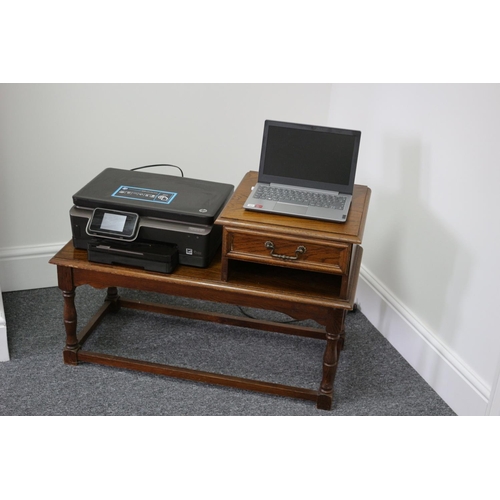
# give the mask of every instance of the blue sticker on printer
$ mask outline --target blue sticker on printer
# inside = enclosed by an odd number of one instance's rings
[[[170,204],[177,194],[173,192],[169,192],[130,186],[121,186],[111,195],[114,197],[138,200],[149,202],[165,204]]]

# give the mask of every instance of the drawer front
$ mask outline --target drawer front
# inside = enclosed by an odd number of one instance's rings
[[[229,230],[225,236],[226,243],[225,248],[227,258],[242,260],[280,266],[337,274],[347,274],[350,258],[351,246],[347,244],[327,242],[321,240],[271,234],[254,232]]]

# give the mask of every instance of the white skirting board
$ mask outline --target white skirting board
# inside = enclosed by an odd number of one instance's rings
[[[357,288],[356,301],[361,311],[367,318],[450,407],[458,416],[486,415],[491,391],[461,360],[445,346],[410,313],[367,269],[362,266]]]
[[[0,284],[3,292],[41,288],[57,286],[57,267],[47,262],[63,247],[65,243],[60,244],[44,245],[40,245],[25,247],[13,247],[0,249]]]

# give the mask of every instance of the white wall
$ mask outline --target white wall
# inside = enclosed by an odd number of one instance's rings
[[[365,249],[360,294],[369,317],[389,339],[456,411],[462,414],[483,414],[498,377],[497,368],[500,357],[500,338],[495,314],[498,301],[500,226],[497,220],[500,179],[498,136],[500,132],[500,85],[428,84],[333,85],[329,124],[362,130],[357,182],[369,185],[373,191],[364,244]]]
[[[71,238],[68,210],[71,206],[71,196],[105,167],[128,168],[154,163],[171,163],[179,165],[187,176],[237,184],[248,170],[258,170],[263,124],[265,118],[323,124],[327,122],[331,84],[76,84],[0,84],[0,281],[4,291],[55,285],[55,268],[46,263],[55,251]],[[174,169],[162,172],[178,174]]]

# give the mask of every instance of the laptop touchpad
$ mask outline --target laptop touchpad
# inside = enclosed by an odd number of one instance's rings
[[[297,214],[305,214],[308,208],[308,206],[295,205],[277,202],[274,208],[275,212],[276,211]]]

